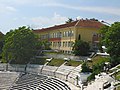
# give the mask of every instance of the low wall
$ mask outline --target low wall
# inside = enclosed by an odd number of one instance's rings
[[[54,72],[47,70],[42,70],[42,74],[50,76],[54,76]]]
[[[31,73],[42,74],[50,76],[56,77],[62,80],[66,81],[66,79],[69,83],[70,82],[74,84],[75,83],[75,79],[73,77],[69,77],[68,73],[64,73],[61,71],[57,71],[58,69],[58,67],[52,66],[48,66],[40,65],[30,64],[26,66],[26,65],[11,64],[0,64],[0,71],[4,71],[8,70],[9,71],[24,72]]]
[[[8,64],[4,64],[0,63],[0,71],[2,71],[6,70],[6,65]]]
[[[69,75],[67,79],[68,81],[69,82],[73,84],[75,84],[76,78],[70,76]]]
[[[45,57],[46,58],[47,57],[48,58],[64,59],[64,58],[70,58],[71,60],[81,61],[81,60],[87,60],[87,57],[85,56],[64,55],[64,54],[52,54],[52,53],[51,54],[44,54],[44,56],[42,56],[42,57]],[[37,57],[39,57],[38,55]],[[41,57],[41,56],[40,57]]]
[[[59,67],[51,66],[44,66],[42,70],[42,74],[48,75],[51,76],[55,76],[55,73],[58,68]]]
[[[20,72],[24,72],[25,71],[25,67],[26,65],[13,64],[8,64],[8,71],[13,71]]]
[[[62,80],[66,81],[67,79],[67,75],[61,73],[56,71],[55,73],[55,77],[56,77]]]
[[[41,68],[42,70],[43,65],[33,65],[31,64],[26,66],[26,65],[12,64],[0,64],[0,70],[3,71],[7,71],[5,70],[11,71],[22,72],[26,72],[24,71],[28,72],[29,74],[29,72],[36,73],[41,73]],[[27,70],[25,70],[25,69],[26,69]]]
[[[31,73],[29,72],[36,73],[41,73],[43,65],[41,65],[29,64],[28,66],[27,64],[26,72]]]

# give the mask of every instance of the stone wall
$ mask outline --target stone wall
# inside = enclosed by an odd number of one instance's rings
[[[45,57],[50,58],[61,59],[68,58],[72,60],[79,61],[83,60],[87,60],[88,57],[86,56],[79,56],[69,55],[65,54],[67,55],[63,54],[56,54],[50,53],[52,54],[44,54],[44,56],[36,56],[39,57],[47,58]]]
[[[4,71],[8,70],[9,71],[24,72],[30,73],[43,74],[49,76],[57,77],[58,78],[62,80],[66,81],[66,80],[74,84],[75,84],[75,79],[73,77],[69,77],[68,73],[71,72],[72,69],[68,70],[68,72],[66,73],[62,71],[64,70],[59,70],[60,68],[63,69],[61,67],[49,66],[39,65],[31,64],[25,65],[11,64],[0,64],[0,71]],[[66,69],[67,71],[67,68],[63,68]]]

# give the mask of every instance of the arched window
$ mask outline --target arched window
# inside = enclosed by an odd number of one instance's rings
[[[81,40],[81,35],[79,33],[78,40]]]

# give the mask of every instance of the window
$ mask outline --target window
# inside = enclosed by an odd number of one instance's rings
[[[78,40],[81,40],[81,35],[79,33]]]
[[[63,37],[65,37],[65,32],[63,32]]]
[[[63,42],[63,47],[65,47],[65,42]]]
[[[50,42],[50,46],[52,46],[52,42]]]
[[[70,43],[70,47],[73,47],[74,42],[72,40]]]
[[[52,38],[51,34],[49,34],[49,38]]]
[[[71,42],[69,40],[68,45],[69,48],[71,46]]]
[[[49,38],[49,35],[47,34],[46,33],[45,38]]]
[[[52,37],[54,38],[54,32]]]
[[[55,47],[57,47],[57,42],[55,42]]]
[[[65,42],[65,47],[67,47],[67,42]]]
[[[68,31],[68,37],[71,36],[71,31]]]
[[[66,31],[65,33],[65,38],[66,36]]]
[[[62,33],[60,31],[59,36],[60,39],[62,37]]]
[[[68,35],[68,32],[64,32],[63,35],[65,37],[69,36]]]
[[[61,42],[57,42],[57,47],[59,47],[59,43]]]
[[[68,37],[68,30],[66,33],[66,37]]]
[[[55,42],[53,42],[53,47],[55,47]]]
[[[57,33],[55,33],[55,39],[57,37]]]
[[[57,32],[57,38],[61,37],[60,36],[60,32]]]
[[[58,47],[62,46],[61,45],[61,42],[58,42]]]
[[[74,31],[71,31],[71,36],[74,36]]]

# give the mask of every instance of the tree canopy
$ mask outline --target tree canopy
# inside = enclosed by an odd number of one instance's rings
[[[102,28],[101,32],[103,35],[102,42],[107,48],[107,52],[110,54],[112,63],[113,64],[115,65],[120,63],[120,22],[115,22],[115,23],[110,26],[111,27]]]
[[[5,35],[5,44],[3,48],[3,54],[2,52],[3,59],[5,62],[9,62],[9,60],[13,60],[14,62],[19,64],[24,63],[28,63],[30,61],[30,57],[31,58],[35,55],[34,51],[35,52],[37,42],[38,42],[36,37],[33,33],[31,29],[28,27],[25,26],[21,27],[17,28],[19,29],[12,30]]]
[[[89,48],[90,48],[89,43],[86,42],[81,40],[77,40],[79,41],[75,41],[75,43],[73,47],[73,53],[76,55],[81,56],[79,55],[83,56],[88,54]]]
[[[82,67],[82,71],[80,72],[91,72],[91,70],[87,64],[88,63],[84,62],[81,67]]]
[[[3,46],[4,38],[4,33],[3,35],[0,31],[0,53],[1,51]]]
[[[68,21],[67,19],[66,23],[70,23],[74,21],[72,18],[68,18]]]

